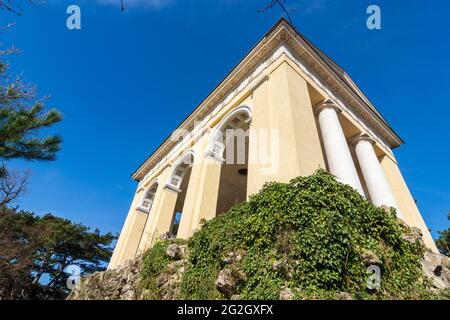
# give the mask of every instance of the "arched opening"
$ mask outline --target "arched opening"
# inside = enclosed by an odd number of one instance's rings
[[[145,191],[137,206],[136,218],[134,221],[134,225],[132,228],[132,234],[129,236],[133,238],[138,237],[135,242],[128,239],[128,243],[134,243],[135,249],[133,249],[134,253],[134,257],[138,253],[140,244],[143,240],[145,231],[145,227],[149,221],[150,211],[151,211],[159,184],[158,180],[156,180],[151,182],[149,186]]]
[[[173,191],[178,193],[174,211],[172,214],[172,219],[170,228],[168,232],[168,237],[175,238],[177,237],[178,229],[181,218],[184,205],[192,168],[193,161],[194,161],[193,153],[194,152],[190,151],[182,157],[174,166],[174,169],[170,177],[166,187]]]
[[[247,197],[248,149],[249,151],[249,133],[251,118],[251,113],[249,107],[241,107],[230,113],[219,125],[213,139],[210,144],[210,154],[220,161],[222,161],[218,197],[216,210],[216,214],[219,215],[225,212],[238,203],[245,201]]]
[[[158,186],[158,181],[154,181],[146,191],[139,204],[137,207],[137,209],[144,212],[149,213],[153,204]]]

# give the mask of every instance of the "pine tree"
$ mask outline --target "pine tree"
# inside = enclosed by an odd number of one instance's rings
[[[118,238],[111,233],[102,234],[98,229],[92,230],[82,224],[78,224],[66,219],[47,214],[41,217],[33,213],[0,207],[0,269],[0,300],[7,299],[63,299],[69,292],[67,285],[67,280],[70,275],[67,270],[67,266],[75,266],[80,268],[81,275],[86,275],[99,271],[103,271],[112,254],[112,243]]]
[[[438,231],[439,237],[436,241],[436,244],[440,252],[445,255],[450,256],[450,228],[446,228],[448,229],[442,231]],[[447,216],[447,217],[450,222],[450,211]]]
[[[14,78],[8,75],[8,69],[9,65],[5,60],[6,55],[11,53],[11,49],[7,51],[0,51],[0,157],[6,160],[16,158],[22,158],[28,160],[54,160],[57,151],[60,150],[61,141],[61,137],[57,135],[51,135],[44,137],[39,136],[38,132],[45,128],[49,127],[62,120],[62,114],[56,110],[44,111],[45,107],[43,99],[37,99],[35,88],[25,84],[20,77]]]

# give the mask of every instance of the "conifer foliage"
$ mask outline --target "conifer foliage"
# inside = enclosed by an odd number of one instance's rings
[[[66,219],[49,214],[40,217],[30,212],[22,211],[0,207],[0,300],[9,299],[61,299],[66,297],[70,290],[67,284],[68,277],[71,275],[67,267],[79,268],[80,272],[74,276],[80,276],[104,270],[112,254],[112,243],[117,237],[110,233],[102,234],[97,229],[93,231],[81,224],[74,223]]]
[[[55,110],[45,111],[44,99],[37,99],[35,88],[24,83],[20,77],[14,78],[8,74],[8,70],[9,64],[5,61],[6,57],[12,50],[8,50],[0,52],[0,157],[6,160],[16,158],[22,158],[28,160],[54,160],[55,156],[61,145],[61,136],[55,135],[39,136],[38,132],[55,124],[61,121],[62,117],[61,113]]]

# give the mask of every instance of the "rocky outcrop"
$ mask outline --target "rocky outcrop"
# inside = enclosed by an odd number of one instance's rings
[[[415,227],[411,227],[413,228],[409,228],[410,232],[402,235],[403,240],[413,243],[420,241],[423,245],[423,235],[422,231],[419,228]]]
[[[159,275],[156,280],[156,286],[157,288],[153,293],[148,290],[143,290],[140,295],[140,299],[151,299],[174,300],[178,299],[180,295],[180,287],[183,275],[188,261],[186,252],[187,248],[187,245],[181,245],[174,243],[168,246],[165,254],[173,260],[167,265],[167,270]]]
[[[226,297],[231,298],[236,291],[237,287],[239,283],[239,279],[233,271],[233,270],[227,268],[220,271],[216,280],[216,286],[217,290],[226,296]]]
[[[422,261],[422,265],[425,276],[430,279],[434,290],[439,290],[446,289],[450,288],[450,258],[440,254],[434,253],[430,251],[426,251],[424,257]]]
[[[173,259],[178,260],[182,257],[183,253],[182,252],[181,246],[180,246],[177,244],[173,243],[168,246],[166,252],[167,256],[168,256]]]
[[[430,251],[429,249],[426,249],[421,263],[424,274],[430,281],[432,286],[433,291],[441,290],[450,288],[450,258],[444,255]],[[423,240],[423,233],[419,228],[415,227],[409,227],[403,220],[399,219],[400,222],[407,231],[402,235],[402,239],[409,242],[414,243],[419,242],[425,247]]]
[[[80,286],[72,291],[67,299],[74,300],[124,300],[147,299],[153,294],[152,298],[155,298],[154,293],[139,290],[139,274],[142,257],[129,261],[117,269],[98,272],[86,277],[82,278]],[[180,285],[187,263],[186,246],[173,244],[168,247],[166,254],[174,260],[167,267],[167,271],[158,276],[156,280],[158,294],[157,298],[167,300],[178,299],[180,292]],[[424,274],[430,281],[433,291],[450,288],[450,259],[443,255],[434,253],[426,250],[422,263]],[[234,300],[240,300],[236,290],[240,280],[239,273],[229,268],[225,268],[219,272],[215,285],[218,291],[228,298]],[[278,299],[285,300],[291,300],[295,297],[291,288],[283,288]],[[368,262],[375,262],[376,256],[367,251],[363,253]],[[342,300],[349,300],[353,298],[349,293],[341,292],[338,298]],[[241,260],[240,255],[230,254],[230,260]],[[275,262],[275,268],[280,267]]]
[[[188,253],[186,244],[180,244],[173,240],[168,240],[170,242],[164,252],[169,261],[164,271],[154,277],[152,291],[141,289],[139,283],[141,275],[142,256],[127,262],[119,268],[95,273],[81,279],[81,284],[69,295],[68,299],[77,300],[123,300],[146,299],[159,299],[168,300],[179,299],[182,278],[188,263]],[[223,267],[218,274],[215,283],[216,290],[228,299],[237,300],[241,299],[238,288],[241,283],[246,277],[242,270],[241,263],[247,253],[243,250],[227,253],[221,260]],[[443,255],[426,250],[422,262],[424,275],[429,281],[431,285],[431,291],[437,292],[441,290],[450,288],[450,259]],[[371,250],[361,248],[359,252],[365,263],[369,265],[381,263],[381,259]],[[416,228],[405,228],[405,233],[402,238],[413,243],[422,241],[421,231]],[[272,270],[289,274],[293,272],[289,267],[289,263],[282,259],[272,262]],[[279,300],[294,300],[294,293],[300,292],[300,288],[293,288],[283,287],[279,294]],[[342,300],[353,300],[352,294],[345,292],[340,292],[335,298]]]
[[[372,251],[367,249],[363,249],[361,255],[366,264],[371,265],[377,265],[381,263],[381,261],[379,257]]]
[[[293,300],[294,298],[294,294],[290,288],[284,288],[280,293],[279,299],[282,300]]]
[[[81,279],[81,284],[71,292],[67,299],[72,300],[128,300],[157,299],[171,300],[179,297],[180,284],[187,262],[186,245],[179,245],[174,243],[169,245],[166,251],[167,256],[173,260],[168,264],[166,272],[160,274],[156,279],[157,292],[149,292],[145,290],[141,290],[139,285],[141,265],[143,257],[139,256],[134,260],[129,260],[122,266],[116,269],[101,272],[97,272]]]
[[[72,300],[133,300],[138,299],[138,284],[140,267],[142,259],[142,256],[140,256],[134,260],[129,260],[122,266],[113,270],[107,270],[103,272],[97,272],[86,277],[82,277],[80,285],[75,288],[70,294],[67,299]]]
[[[352,295],[346,292],[340,292],[338,296],[339,300],[353,300],[353,299]]]

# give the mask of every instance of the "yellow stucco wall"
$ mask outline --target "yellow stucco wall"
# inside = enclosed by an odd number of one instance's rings
[[[199,227],[200,220],[204,218],[208,220],[214,218],[216,211],[221,167],[221,163],[212,160],[210,161],[204,157],[206,149],[209,133],[199,140],[193,147],[194,153],[194,163],[192,169],[186,196],[179,228],[177,236],[182,239],[187,239],[192,235],[193,231]],[[204,158],[204,162],[195,160],[200,158]]]
[[[392,156],[382,156],[380,162],[391,187],[399,207],[408,225],[419,228],[422,232],[424,241],[427,246],[435,252],[438,252],[437,248],[417,206],[403,177],[396,161]]]
[[[247,189],[249,195],[258,192],[266,181],[287,182],[294,177],[310,175],[320,168],[325,168],[325,162],[321,148],[318,130],[313,111],[311,100],[309,93],[308,83],[284,57],[275,63],[273,69],[269,73],[268,79],[254,90],[250,102],[253,107],[251,128],[258,130],[264,129],[275,130],[273,134],[278,134],[278,149],[269,151],[275,156],[273,166],[259,163],[251,158],[258,152],[251,149],[258,147],[250,141],[250,153]],[[270,168],[277,168],[273,172]],[[263,174],[268,171],[271,174]]]
[[[126,246],[132,227],[131,227],[135,218],[136,212],[136,208],[142,196],[143,192],[142,188],[138,188],[134,197],[131,205],[126,219],[118,240],[114,251],[110,261],[109,268],[113,268],[121,264],[125,261],[124,256],[132,256],[128,254],[124,254],[124,247]]]
[[[163,203],[162,199],[164,198],[165,192],[164,185],[171,171],[171,166],[166,166],[158,176],[158,187],[156,191],[154,200],[151,208],[149,214],[142,236],[138,245],[138,254],[143,252],[150,247],[152,240],[155,236],[156,223],[157,223],[159,215],[161,211],[161,204]]]

